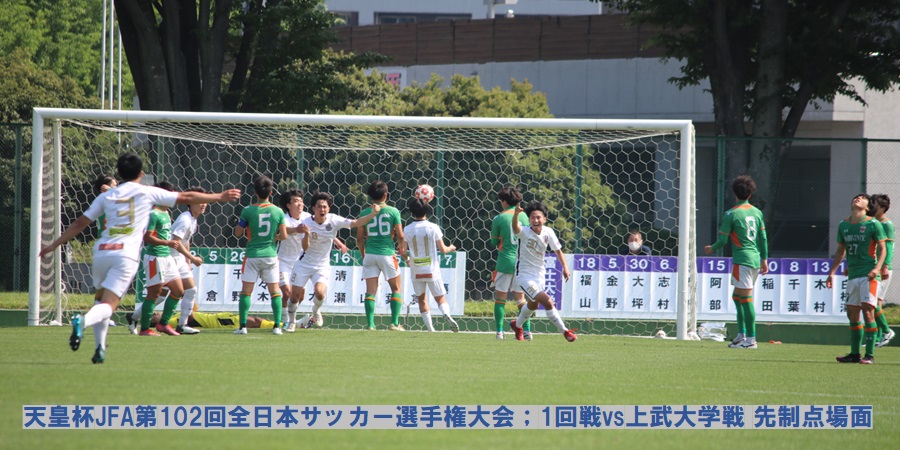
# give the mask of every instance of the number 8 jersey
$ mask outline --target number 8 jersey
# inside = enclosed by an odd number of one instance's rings
[[[759,209],[751,205],[747,200],[739,202],[732,208],[725,213],[720,226],[718,240],[711,246],[714,251],[719,250],[730,240],[732,244],[732,256],[733,264],[755,268],[760,268],[761,259],[768,259],[767,236],[762,213]]]

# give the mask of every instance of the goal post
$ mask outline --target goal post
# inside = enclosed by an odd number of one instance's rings
[[[253,200],[247,188],[255,174],[268,174],[276,183],[276,193],[291,189],[328,191],[336,197],[332,213],[355,218],[366,203],[365,187],[379,178],[389,183],[390,203],[401,210],[405,224],[410,217],[405,205],[416,185],[428,183],[436,189],[433,220],[444,229],[446,242],[459,246],[459,259],[448,258],[449,297],[459,302],[459,314],[472,319],[464,331],[492,331],[493,320],[481,305],[494,304],[490,280],[497,250],[490,245],[491,221],[501,210],[495,194],[504,186],[517,186],[526,201],[540,200],[550,208],[548,224],[560,237],[573,278],[567,283],[560,282],[559,268],[548,258],[548,288],[566,320],[577,321],[593,333],[648,335],[655,329],[676,329],[678,339],[689,339],[696,328],[696,261],[694,159],[694,127],[689,120],[626,120],[414,117],[120,111],[35,108],[33,120],[32,186],[28,325],[62,323],[72,295],[91,295],[90,249],[97,232],[93,226],[51,256],[38,260],[38,252],[79,216],[96,196],[89,186],[98,173],[115,173],[115,157],[126,151],[137,151],[144,159],[145,182],[168,181],[183,189],[196,185],[215,191],[237,186],[245,192],[238,204],[212,205],[200,221],[199,237],[192,243],[206,263],[194,272],[203,291],[197,298],[201,308],[230,308],[230,280],[221,274],[235,272],[224,254],[236,256],[243,243],[228,235],[241,208]],[[344,279],[333,282],[323,312],[334,315],[335,326],[355,327],[358,260],[336,254],[332,265],[345,267]],[[629,230],[640,230],[654,254],[643,261],[619,254]],[[418,307],[410,300],[411,289],[403,289],[406,312],[415,320]],[[338,236],[355,248],[355,234],[346,233]],[[183,209],[173,208],[173,218]]]

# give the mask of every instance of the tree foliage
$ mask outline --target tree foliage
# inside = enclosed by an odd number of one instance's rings
[[[54,73],[61,78],[72,78],[84,95],[96,94],[100,76],[100,56],[102,21],[102,9],[93,0],[6,0],[0,11],[0,55],[9,55],[15,52],[20,57],[25,57],[33,61],[37,67]]]
[[[230,0],[215,1],[205,0],[189,1],[173,0],[147,1],[115,0],[126,53],[133,70],[133,78],[144,109],[155,110],[269,112],[297,112],[306,106],[305,97],[290,97],[284,94],[304,95],[317,87],[311,83],[323,81],[308,70],[321,60],[325,46],[335,39],[331,28],[335,17],[324,9],[322,0],[250,0],[242,2]],[[331,61],[338,65],[360,60]],[[291,101],[297,102],[299,107],[291,106]],[[320,62],[326,67],[330,62]]]
[[[872,92],[885,92],[900,82],[900,0],[763,0],[741,1],[693,0],[616,0],[613,6],[628,13],[630,23],[653,25],[659,30],[652,42],[663,47],[667,57],[683,62],[682,75],[669,80],[680,87],[698,85],[708,78],[714,106],[716,134],[727,136],[750,136],[764,138],[792,138],[808,105],[833,101],[837,95],[843,95],[865,104],[864,97],[857,87],[859,83]],[[789,147],[788,141],[770,141],[754,140],[751,144],[729,145],[727,173],[729,178],[741,173],[751,173],[760,187],[756,197],[766,213],[770,213],[780,161]]]

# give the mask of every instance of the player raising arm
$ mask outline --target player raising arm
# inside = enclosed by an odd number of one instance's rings
[[[552,300],[544,290],[545,270],[544,256],[548,246],[555,254],[562,267],[562,273],[565,281],[569,280],[570,273],[559,241],[554,230],[545,226],[548,214],[546,206],[537,201],[532,201],[523,210],[521,205],[517,205],[513,215],[517,216],[524,211],[528,217],[530,226],[524,227],[516,220],[512,220],[512,230],[519,240],[519,251],[516,275],[517,282],[527,298],[527,304],[520,311],[516,320],[511,321],[510,325],[518,340],[522,340],[523,331],[522,326],[531,316],[539,304],[545,308],[548,317],[570,343],[578,339],[573,331],[567,329]]]
[[[69,344],[73,351],[79,348],[85,327],[94,327],[96,350],[92,360],[95,364],[104,362],[106,353],[106,337],[108,329],[108,320],[131,284],[140,263],[139,258],[142,238],[146,229],[150,212],[154,205],[192,204],[236,201],[240,195],[240,189],[231,189],[215,194],[205,194],[193,192],[178,193],[139,184],[143,175],[141,158],[135,153],[130,152],[119,156],[117,163],[117,171],[123,182],[116,188],[103,193],[95,199],[87,210],[54,241],[39,252],[41,258],[53,251],[79,234],[94,220],[105,214],[107,226],[93,247],[93,278],[95,289],[101,290],[101,303],[95,305],[83,316],[76,314],[72,320],[73,329]]]

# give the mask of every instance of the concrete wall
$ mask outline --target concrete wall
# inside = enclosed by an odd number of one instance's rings
[[[412,0],[326,0],[326,5],[329,11],[354,12],[359,12],[359,25],[373,25],[376,12],[386,13],[459,14],[470,14],[472,19],[483,19],[487,18],[488,7],[483,0],[448,0],[434,1]],[[495,5],[496,16],[504,16],[508,10],[512,9],[517,16],[530,15],[578,15],[599,14],[601,10],[601,3],[592,3],[586,0],[518,0],[517,4],[508,5],[500,4]]]

